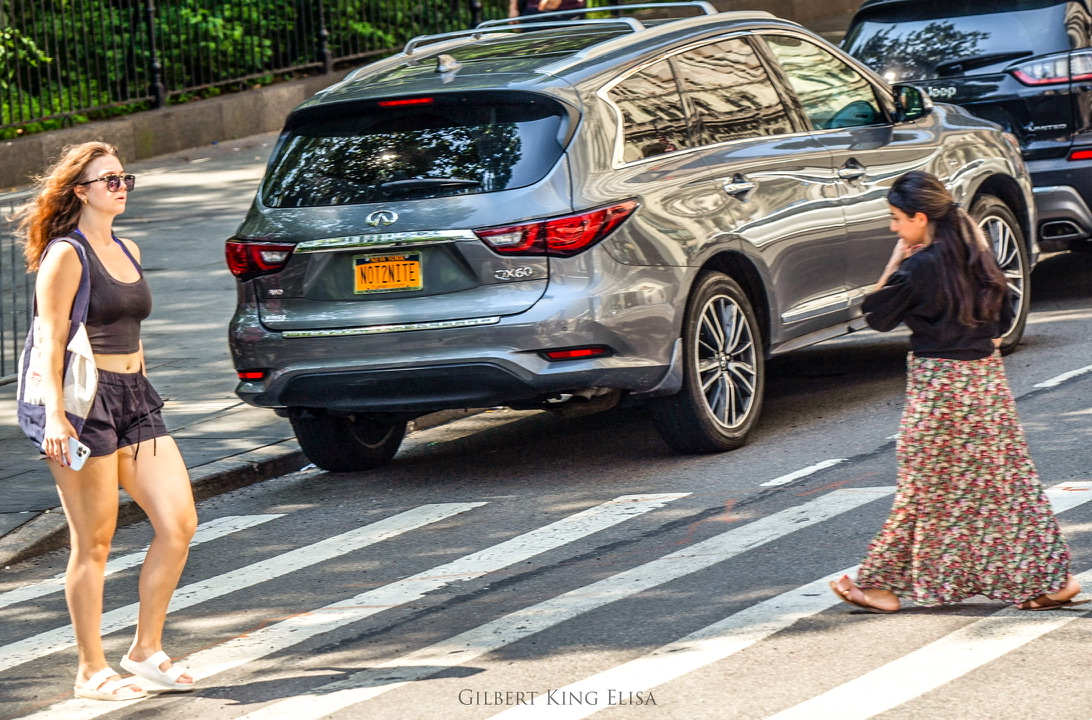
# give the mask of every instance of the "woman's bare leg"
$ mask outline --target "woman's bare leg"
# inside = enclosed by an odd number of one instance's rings
[[[101,639],[101,619],[103,604],[104,572],[117,520],[118,492],[117,453],[106,456],[89,458],[81,471],[76,472],[51,460],[46,460],[56,484],[69,529],[71,550],[66,572],[65,593],[78,647],[77,683],[84,684],[92,675],[108,666]]]
[[[189,475],[175,442],[168,435],[139,444],[118,450],[121,485],[148,515],[155,533],[142,567],[139,584],[140,606],[136,634],[128,655],[134,661],[141,662],[162,649],[162,634],[169,603],[184,568],[197,520]],[[192,682],[190,675],[182,675],[178,682]],[[164,662],[159,669],[165,670],[171,667],[171,662]]]

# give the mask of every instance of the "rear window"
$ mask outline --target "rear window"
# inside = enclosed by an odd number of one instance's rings
[[[354,204],[493,192],[530,185],[542,179],[564,151],[559,141],[568,119],[566,108],[548,97],[507,93],[503,98],[488,93],[447,98],[407,98],[400,101],[347,103],[309,108],[291,118],[260,189],[263,203],[270,207],[300,207]]]
[[[978,70],[1015,62],[1024,57],[1064,51],[1087,44],[1086,29],[1074,13],[1084,14],[1077,4],[1029,0],[1000,0],[986,4],[976,0],[929,0],[925,2],[909,2],[860,12],[842,44],[846,50],[892,82],[919,80],[955,75],[974,74]]]

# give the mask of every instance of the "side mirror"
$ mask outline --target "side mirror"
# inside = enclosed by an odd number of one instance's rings
[[[934,106],[932,101],[926,93],[919,88],[911,85],[900,85],[894,85],[894,95],[897,108],[899,121],[908,121],[918,119],[931,113]]]

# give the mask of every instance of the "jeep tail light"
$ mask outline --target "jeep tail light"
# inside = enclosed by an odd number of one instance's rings
[[[1010,70],[1019,81],[1027,85],[1041,85],[1088,80],[1092,79],[1092,51],[1077,51],[1070,53],[1063,53],[1041,57],[1015,65]]]
[[[227,264],[233,275],[244,281],[263,275],[278,272],[284,268],[293,251],[295,246],[291,244],[260,242],[250,242],[231,239],[226,242],[225,249]]]
[[[630,200],[578,214],[539,220],[512,226],[475,230],[476,235],[496,252],[507,255],[570,257],[577,255],[601,241],[620,225],[638,206],[637,202]]]

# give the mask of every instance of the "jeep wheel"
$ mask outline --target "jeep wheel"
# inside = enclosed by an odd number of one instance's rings
[[[675,451],[683,453],[709,453],[734,449],[744,444],[760,413],[764,386],[764,358],[758,324],[747,296],[734,280],[720,273],[709,273],[699,278],[688,302],[683,331],[684,380],[681,390],[674,395],[655,399],[651,406],[654,423],[661,436]]]
[[[991,195],[982,195],[974,203],[969,213],[976,221],[990,243],[1007,280],[1013,300],[1015,320],[1003,337],[1001,348],[1002,354],[1008,354],[1015,350],[1022,337],[1026,324],[1030,294],[1030,282],[1027,251],[1022,230],[1011,210],[999,199]]]
[[[292,414],[290,420],[298,441],[306,457],[321,469],[331,472],[347,472],[368,470],[384,466],[395,455],[405,434],[406,424],[385,425],[368,420],[342,416],[317,416]]]

